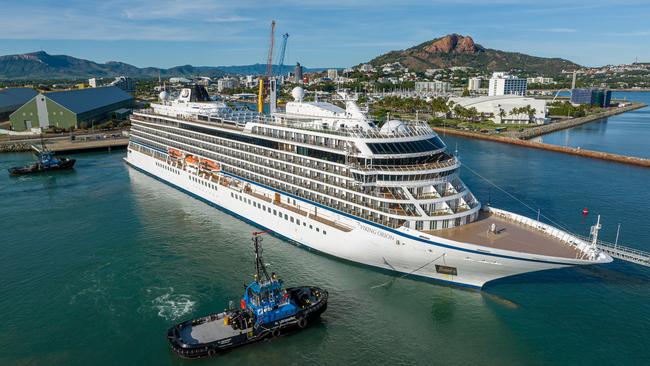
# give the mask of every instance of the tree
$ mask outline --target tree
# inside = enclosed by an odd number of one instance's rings
[[[470,93],[468,89],[466,88],[463,90],[462,97],[466,97],[470,96]]]

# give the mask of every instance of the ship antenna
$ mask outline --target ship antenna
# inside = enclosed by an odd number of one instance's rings
[[[262,280],[262,275],[264,275],[265,281],[270,281],[270,277],[264,265],[262,257],[262,250],[261,246],[262,238],[260,235],[266,232],[254,232],[252,240],[254,244],[255,255],[256,267],[256,280],[258,281]]]
[[[591,227],[592,241],[592,245],[595,249],[597,247],[598,237],[599,230],[603,227],[602,226],[600,223],[600,216],[599,214],[597,218],[597,222],[595,225]]]

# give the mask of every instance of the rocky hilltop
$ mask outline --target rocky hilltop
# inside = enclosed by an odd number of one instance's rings
[[[450,34],[443,37],[431,40],[405,50],[393,51],[377,57],[369,62],[375,66],[393,62],[399,62],[415,71],[423,71],[434,68],[446,68],[455,66],[466,67],[472,67],[489,71],[499,71],[520,70],[550,75],[557,74],[564,70],[571,70],[581,67],[570,61],[559,58],[547,58],[532,56],[520,53],[489,49],[475,43],[472,37],[455,34]]]

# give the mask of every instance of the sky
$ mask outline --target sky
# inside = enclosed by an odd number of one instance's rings
[[[65,54],[98,62],[120,61],[139,66],[169,67],[188,64],[199,66],[240,65],[266,62],[272,20],[276,21],[276,45],[281,44],[281,34],[289,33],[285,64],[300,63],[308,67],[345,67],[358,64],[391,50],[404,49],[450,33],[468,35],[484,47],[548,57],[562,57],[586,66],[650,61],[650,1],[552,0],[431,0],[427,1],[407,0],[268,0],[262,1],[234,0],[0,0],[0,55],[24,53],[42,50],[52,54]]]

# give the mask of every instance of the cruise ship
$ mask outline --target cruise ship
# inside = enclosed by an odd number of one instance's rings
[[[611,262],[612,258],[596,246],[597,224],[593,242],[531,218],[481,204],[459,177],[460,162],[427,123],[395,120],[387,121],[379,128],[358,105],[355,95],[340,91],[332,102],[305,101],[303,88],[295,87],[285,109],[268,115],[250,111],[234,110],[219,102],[212,101],[203,87],[197,85],[183,90],[173,101],[166,92],[161,93],[160,102],[134,112],[126,162],[135,168],[258,227],[270,230],[289,241],[335,257],[407,275],[478,288],[496,279],[534,271]]]

